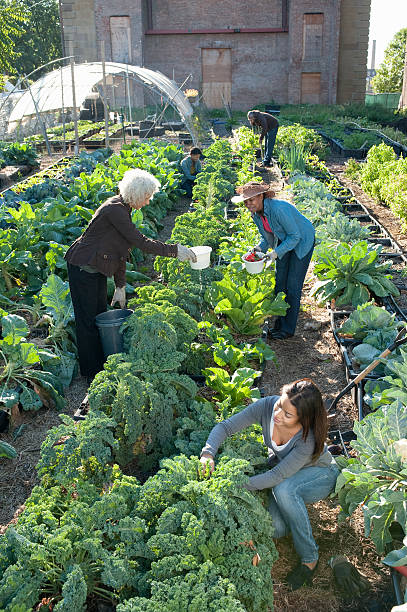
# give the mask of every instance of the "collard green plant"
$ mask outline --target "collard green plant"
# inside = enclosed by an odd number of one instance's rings
[[[365,521],[365,536],[371,537],[379,553],[383,553],[392,540],[389,528],[393,521],[399,522],[404,530],[407,523],[407,490],[406,486],[407,472],[407,465],[403,456],[398,452],[396,443],[405,436],[407,428],[407,412],[400,402],[394,402],[365,417],[360,423],[355,422],[354,429],[358,440],[351,442],[358,454],[358,459],[339,459],[342,471],[337,480],[336,488],[344,517],[350,515],[360,506],[363,506]]]
[[[399,291],[390,280],[391,276],[388,272],[390,262],[380,263],[379,256],[382,248],[371,248],[365,240],[352,245],[341,243],[334,249],[322,246],[317,249],[314,271],[320,280],[315,284],[312,293],[319,301],[324,302],[334,299],[337,306],[350,304],[357,306],[365,303],[373,296],[382,297],[390,295],[399,296]]]

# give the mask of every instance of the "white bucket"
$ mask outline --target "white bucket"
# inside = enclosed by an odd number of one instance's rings
[[[197,260],[196,262],[189,262],[192,269],[198,270],[208,268],[210,264],[210,254],[213,248],[209,246],[197,246],[195,247],[191,247],[191,250],[196,254]]]
[[[257,274],[262,272],[266,263],[265,254],[261,252],[260,252],[255,253],[259,256],[263,257],[263,259],[256,261],[247,261],[245,258],[252,253],[246,253],[246,254],[242,256],[242,260],[249,274]]]

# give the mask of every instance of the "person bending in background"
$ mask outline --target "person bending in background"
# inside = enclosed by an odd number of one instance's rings
[[[263,167],[269,167],[273,156],[274,147],[278,130],[279,123],[276,117],[268,113],[256,110],[248,111],[247,117],[252,126],[256,126],[261,128],[261,131],[259,139],[259,145],[262,146],[263,139],[265,139],[265,144],[263,162]]]
[[[269,490],[269,510],[273,522],[275,539],[291,533],[295,549],[300,558],[299,564],[287,575],[286,581],[294,591],[304,585],[311,585],[318,563],[318,547],[313,536],[306,504],[317,502],[327,497],[334,488],[339,470],[325,443],[327,432],[327,414],[320,391],[311,379],[305,378],[286,385],[281,389],[281,395],[268,396],[253,403],[238,413],[219,423],[213,428],[201,453],[201,461],[205,473],[208,468],[211,474],[215,468],[215,455],[226,438],[254,424],[261,424],[264,442],[268,448],[270,470],[251,477],[245,487],[250,491]]]
[[[69,282],[75,318],[78,354],[81,374],[87,377],[89,384],[97,372],[103,368],[104,358],[102,347],[95,321],[97,315],[107,310],[107,277],[113,276],[116,287],[111,305],[118,303],[122,309],[126,305],[126,261],[130,249],[136,247],[144,252],[169,257],[176,257],[181,261],[196,261],[196,255],[192,250],[179,244],[166,244],[160,241],[149,239],[140,232],[132,222],[130,209],[140,209],[147,205],[152,197],[160,188],[160,184],[154,176],[141,169],[127,170],[118,185],[119,194],[108,199],[98,208],[81,236],[71,245],[66,254]]]
[[[192,190],[195,183],[196,177],[202,168],[200,160],[200,156],[202,155],[202,151],[197,147],[192,147],[190,151],[189,155],[184,158],[181,163],[181,168],[184,175],[183,181],[180,187],[185,190],[188,197],[192,197]]]

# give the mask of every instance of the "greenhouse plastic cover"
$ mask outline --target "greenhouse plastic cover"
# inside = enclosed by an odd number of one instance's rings
[[[20,121],[23,117],[34,115],[36,111],[33,99],[34,98],[40,113],[58,110],[63,108],[73,107],[72,89],[71,64],[62,68],[62,75],[63,89],[61,85],[61,69],[54,70],[41,78],[31,85],[31,93],[27,90],[16,104],[9,118],[9,123]],[[142,67],[113,62],[105,62],[105,75],[113,75],[126,74],[128,69],[129,76],[153,90],[162,95],[176,107],[179,113],[188,125],[188,119],[192,117],[193,110],[188,100],[175,82],[171,80],[162,73]],[[93,87],[103,79],[103,71],[101,62],[74,64],[76,106],[80,107],[87,95],[91,92]],[[64,103],[62,106],[62,88],[63,92]]]

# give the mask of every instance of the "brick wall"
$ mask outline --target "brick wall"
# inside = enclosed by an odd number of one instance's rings
[[[65,39],[75,41],[75,53],[82,62],[100,60],[100,40],[105,40],[106,59],[111,60],[110,16],[130,16],[132,50],[132,63],[159,70],[180,83],[191,73],[193,78],[187,84],[200,90],[202,86],[202,48],[231,48],[232,68],[232,107],[238,109],[248,108],[257,103],[271,101],[301,103],[304,74],[320,75],[319,101],[324,104],[364,98],[367,43],[369,22],[370,0],[291,0],[288,21],[290,32],[197,34],[145,34],[146,30],[183,30],[281,27],[283,18],[282,12],[283,0],[258,0],[252,3],[225,0],[221,2],[213,0],[152,0],[152,23],[148,17],[147,0],[65,0],[61,0]],[[304,55],[304,13],[323,13],[322,42],[314,48],[321,50],[320,57]]]
[[[94,0],[60,0],[65,46],[65,54],[69,56],[72,47],[76,62],[93,61],[98,61],[97,52],[95,22],[95,11]]]
[[[181,36],[175,35],[145,36],[145,51],[146,65],[150,68],[158,70],[180,83],[191,73],[193,78],[188,81],[188,86],[200,90],[202,85],[202,68],[201,53],[202,48],[230,48],[232,59],[232,109],[245,109],[257,103],[270,101],[285,102],[287,98],[288,64],[288,35],[283,33],[263,33],[261,34],[236,34],[223,36],[219,35],[195,35]]]
[[[336,93],[337,63],[339,41],[338,36],[338,31],[340,0],[298,0],[290,4],[289,25],[289,61],[288,102],[296,104],[302,102],[301,83],[303,73],[320,73],[320,79],[321,87],[319,99],[319,103],[330,104],[335,103]],[[303,43],[304,17],[305,13],[322,13],[323,17],[321,57],[310,60],[303,58]]]
[[[337,100],[339,104],[349,101],[365,101],[368,44],[371,0],[359,0],[355,2],[351,0],[342,0],[340,24],[340,41],[338,71]]]
[[[221,1],[215,0],[154,0],[152,12],[153,28],[158,30],[171,29],[228,28],[281,27],[282,19],[282,0],[257,0],[253,2],[238,2],[234,0],[225,0]]]

